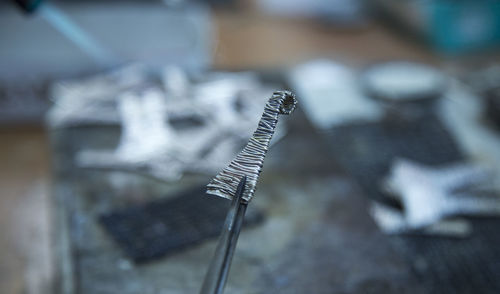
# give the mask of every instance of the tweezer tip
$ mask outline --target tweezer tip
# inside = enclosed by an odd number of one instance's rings
[[[236,196],[241,194],[242,195],[245,189],[247,177],[245,174],[241,179],[237,187],[236,192]]]

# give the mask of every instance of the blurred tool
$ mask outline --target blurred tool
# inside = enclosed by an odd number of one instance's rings
[[[394,162],[391,168],[390,175],[384,186],[387,191],[401,202],[403,209],[400,213],[402,218],[390,218],[385,205],[379,203],[372,211],[375,219],[383,231],[390,233],[401,233],[421,229],[434,225],[444,219],[459,215],[467,215],[500,216],[500,200],[491,189],[492,185],[493,174],[484,168],[472,165],[458,164],[442,167],[428,167],[403,159],[399,159]],[[444,227],[438,230],[434,226],[433,233],[448,233]]]
[[[43,122],[44,114],[51,105],[51,99],[57,96],[47,91],[55,79],[71,76],[80,76],[84,73],[95,72],[131,60],[149,64],[148,72],[166,65],[174,65],[193,72],[206,68],[212,60],[212,46],[213,40],[211,16],[207,6],[196,3],[183,3],[182,9],[166,7],[162,1],[127,1],[123,2],[107,1],[52,1],[20,1],[15,3],[7,2],[5,9],[0,9],[0,36],[3,52],[0,56],[0,124],[39,124]],[[60,92],[66,85],[68,92],[74,94],[66,106],[76,113],[83,100],[97,98],[92,96],[123,82],[135,83],[129,79],[139,76],[147,81],[152,79],[146,75],[135,75],[129,71],[127,77],[121,77],[117,74],[108,75],[99,83],[94,79],[87,89],[81,84],[77,86],[71,81],[66,81],[65,85],[58,83]],[[117,112],[108,112],[109,116],[103,115],[96,115],[101,122],[120,121]],[[81,117],[85,116],[89,106],[85,104]],[[12,28],[16,30],[17,34],[12,34]],[[72,118],[77,116],[74,112]]]
[[[113,54],[82,28],[75,23],[72,19],[56,6],[49,3],[42,3],[42,0],[14,0],[26,13],[33,13],[36,11],[49,23],[58,31],[94,60],[98,64],[104,67],[116,64],[118,60],[114,54]]]
[[[219,294],[223,293],[232,260],[245,214],[248,205],[247,201],[243,199],[243,196],[246,185],[246,176],[243,176],[239,182],[235,193],[232,197],[232,203],[227,215],[221,235],[213,258],[210,264],[201,289],[200,294]]]
[[[76,45],[84,52],[88,55],[93,58],[96,63],[104,67],[108,67],[118,63],[118,57],[110,51],[78,25],[74,22],[64,12],[53,5],[46,3],[39,8],[40,15],[49,23],[62,34]]]

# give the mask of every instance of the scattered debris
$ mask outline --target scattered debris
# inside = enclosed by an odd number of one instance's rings
[[[191,77],[181,69],[170,67],[164,69],[156,78],[152,71],[142,65],[133,65],[122,69],[83,80],[62,82],[55,86],[53,91],[55,103],[48,116],[48,125],[53,128],[60,128],[85,125],[122,125],[122,133],[120,141],[115,150],[97,150],[91,149],[81,150],[76,156],[76,165],[86,168],[121,170],[144,173],[162,180],[177,180],[186,172],[213,174],[222,169],[244,145],[257,124],[263,106],[275,87],[261,83],[257,74],[248,72],[234,73],[213,72]],[[283,136],[285,128],[280,127],[273,142]]]
[[[398,159],[393,163],[389,177],[385,183],[384,188],[398,199],[403,207],[402,211],[380,203],[374,204],[371,209],[371,213],[380,228],[387,233],[401,233],[422,230],[422,233],[464,236],[470,232],[470,228],[465,220],[452,220],[448,218],[467,215],[476,216],[500,216],[500,198],[495,195],[488,185],[492,178],[492,173],[481,167],[468,164],[460,164],[436,168],[424,166],[404,159]]]

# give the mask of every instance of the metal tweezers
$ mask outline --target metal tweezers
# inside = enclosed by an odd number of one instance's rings
[[[242,198],[246,182],[246,176],[243,176],[239,183],[235,194],[233,197],[230,209],[229,209],[219,241],[213,258],[212,259],[207,272],[201,289],[200,294],[219,294],[223,293],[230,267],[232,259],[239,235],[248,203],[247,201]]]

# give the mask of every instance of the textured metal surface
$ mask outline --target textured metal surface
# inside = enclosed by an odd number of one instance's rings
[[[207,186],[207,193],[226,198],[231,200],[236,191],[240,178],[246,175],[247,179],[243,200],[250,201],[254,193],[256,184],[263,165],[264,159],[266,154],[280,114],[288,115],[295,109],[297,101],[294,94],[288,91],[276,91],[268,101],[265,107],[264,112],[258,125],[257,129],[244,148],[229,165],[229,166],[220,172]]]

